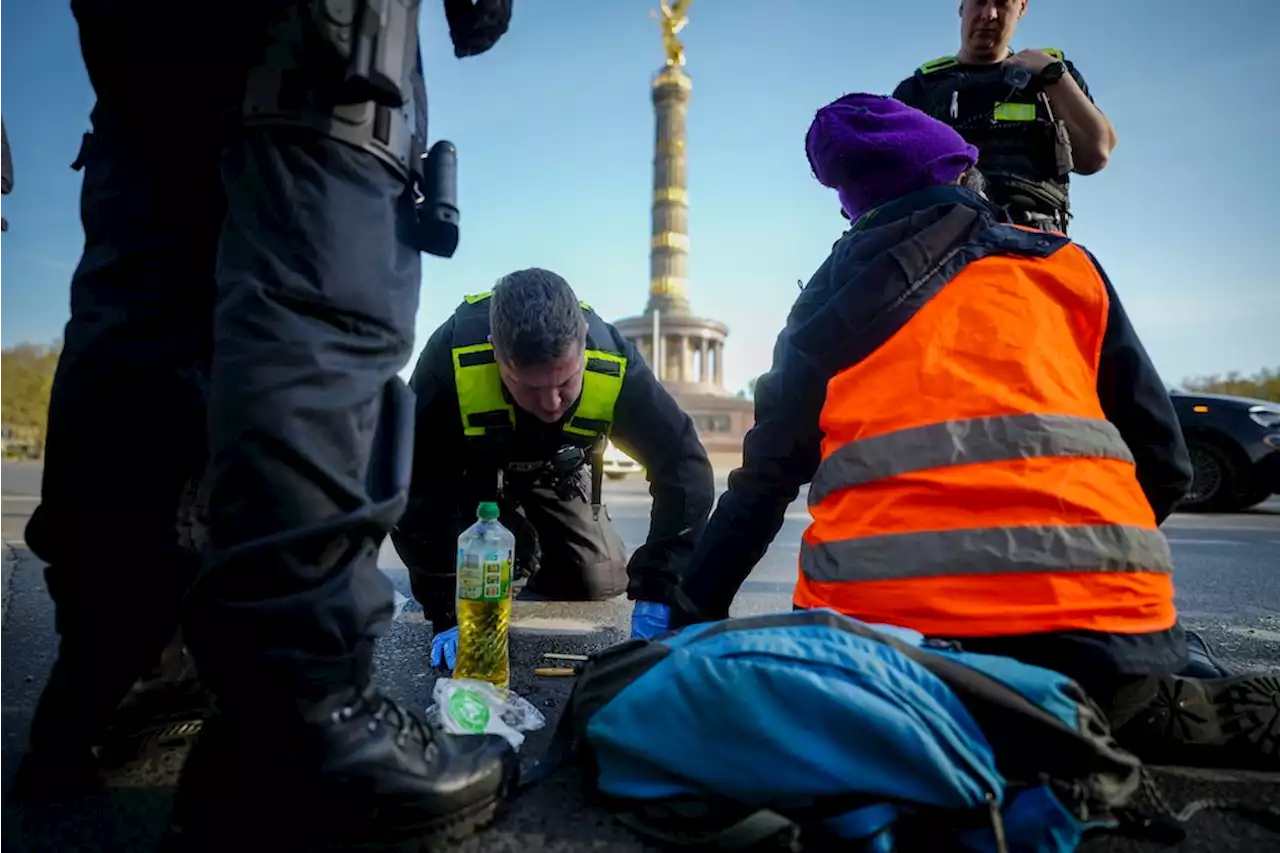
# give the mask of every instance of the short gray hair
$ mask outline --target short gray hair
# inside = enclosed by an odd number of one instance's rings
[[[491,341],[497,358],[518,366],[535,366],[551,362],[585,343],[587,323],[578,299],[565,279],[554,273],[538,267],[514,272],[502,278],[494,288],[490,308]]]
[[[957,181],[958,185],[985,198],[987,183],[985,178],[981,172],[974,166],[969,166],[962,174]]]

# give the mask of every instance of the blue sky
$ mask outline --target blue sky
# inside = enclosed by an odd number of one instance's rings
[[[1106,268],[1167,382],[1202,373],[1280,365],[1280,286],[1273,268],[1280,169],[1277,163],[1280,5],[1271,0],[1233,0],[1218,6],[1185,0],[1032,0],[1015,46],[1058,46],[1077,63],[1118,132],[1119,145],[1106,171],[1074,182],[1075,238],[1095,252]],[[424,0],[423,41],[431,103],[431,136],[449,138],[459,146],[463,238],[454,260],[425,259],[418,345],[466,293],[487,289],[501,274],[530,265],[557,270],[608,319],[639,313],[646,300],[653,123],[648,81],[663,59],[649,0],[518,0],[511,31],[490,54],[460,62],[452,57],[438,0]],[[797,292],[843,229],[835,197],[811,179],[803,153],[803,135],[816,108],[848,91],[888,92],[921,62],[956,51],[959,23],[954,0],[803,0],[695,0],[684,36],[694,88],[689,120],[691,293],[694,310],[729,324],[725,381],[733,389],[768,368],[772,343]],[[68,312],[67,281],[80,251],[79,175],[70,169],[93,99],[79,59],[75,28],[66,0],[8,0],[3,21],[3,109],[15,161],[15,193],[2,201],[11,228],[2,241],[3,344],[59,337]]]

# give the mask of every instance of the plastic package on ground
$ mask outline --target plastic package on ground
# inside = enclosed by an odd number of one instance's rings
[[[503,736],[514,748],[519,749],[525,739],[524,732],[537,731],[545,726],[545,716],[529,702],[511,691],[501,689],[488,682],[469,679],[438,678],[435,683],[432,696],[434,703],[427,711],[427,720],[450,734],[465,735],[490,733]]]

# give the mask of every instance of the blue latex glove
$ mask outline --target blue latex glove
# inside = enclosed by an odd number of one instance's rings
[[[449,671],[453,671],[456,665],[456,661],[458,642],[458,627],[456,626],[443,632],[434,634],[431,642],[430,663],[432,667],[440,667],[446,664]]]
[[[650,639],[666,633],[670,630],[671,613],[668,605],[649,601],[639,600],[634,607],[631,622],[631,639]]]

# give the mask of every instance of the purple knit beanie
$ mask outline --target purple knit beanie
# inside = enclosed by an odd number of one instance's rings
[[[869,210],[885,202],[923,188],[954,183],[966,169],[978,161],[978,151],[948,125],[890,97],[857,93],[844,96],[818,110],[806,136],[806,151],[811,168],[821,185],[836,189],[845,212],[853,222]]]

